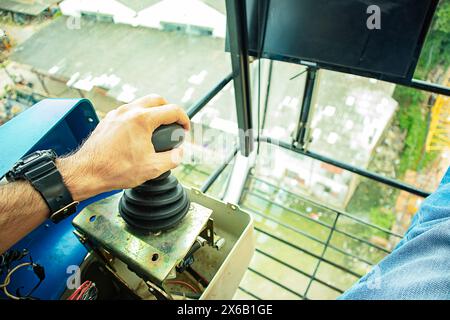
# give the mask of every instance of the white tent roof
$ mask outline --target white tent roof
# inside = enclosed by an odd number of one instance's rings
[[[136,12],[118,1],[114,0],[64,0],[60,5],[61,12],[65,15],[75,16],[79,16],[81,12],[88,12],[97,13],[114,16],[136,16]]]
[[[214,36],[225,37],[225,31],[226,19],[225,15],[221,13],[199,0],[164,0],[152,6],[139,12],[137,18],[139,26],[140,25],[157,28],[159,28],[161,22],[166,22],[205,27],[213,30]]]
[[[113,16],[115,23],[120,23],[129,24],[135,26],[141,26],[155,28],[161,28],[161,22],[203,27],[212,29],[213,36],[220,37],[225,37],[226,29],[226,16],[210,6],[199,0],[163,0],[149,7],[137,12],[118,1],[114,0],[65,0],[60,5],[61,10],[64,15],[79,17],[82,12],[89,12],[103,14]]]

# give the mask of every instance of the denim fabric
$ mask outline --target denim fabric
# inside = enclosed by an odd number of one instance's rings
[[[420,208],[414,217],[406,234],[390,255],[385,258],[338,299],[450,299],[450,167],[436,191],[424,200]]]

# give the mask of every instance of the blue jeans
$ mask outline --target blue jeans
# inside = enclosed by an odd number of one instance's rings
[[[437,190],[424,200],[420,208],[414,217],[408,231],[390,255],[385,258],[338,299],[450,299],[450,167]]]

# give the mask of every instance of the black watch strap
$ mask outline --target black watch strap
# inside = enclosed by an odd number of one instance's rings
[[[42,196],[50,209],[51,214],[50,219],[56,223],[76,212],[76,207],[79,203],[74,201],[69,191],[63,182],[63,179],[54,162],[48,161],[24,173],[25,177]]]
[[[9,181],[13,181],[21,179],[28,180],[32,185],[41,195],[50,209],[50,219],[56,223],[76,212],[78,202],[73,200],[70,192],[65,185],[62,177],[55,164],[56,154],[51,150],[45,150],[41,151],[37,151],[20,160],[6,176]]]

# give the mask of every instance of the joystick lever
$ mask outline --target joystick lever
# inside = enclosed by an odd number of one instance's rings
[[[152,143],[156,152],[161,152],[171,150],[179,146],[183,143],[185,136],[185,132],[182,126],[176,123],[168,125],[163,125],[159,127],[153,132],[152,139]]]
[[[173,227],[180,222],[189,210],[190,204],[187,194],[185,190],[169,170],[158,177],[147,181],[141,185],[134,188],[125,190],[119,203],[119,213],[129,226],[143,231],[157,233],[155,232],[164,231]],[[185,136],[183,127],[177,123],[158,127],[153,133],[152,138],[152,143],[156,152],[161,152],[170,150],[182,144]]]

